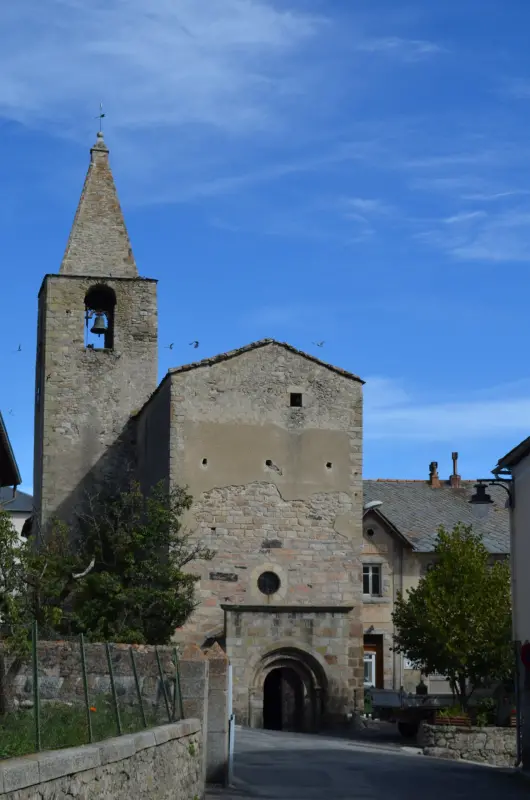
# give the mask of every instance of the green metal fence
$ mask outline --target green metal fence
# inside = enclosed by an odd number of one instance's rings
[[[97,644],[87,643],[82,635],[48,645],[49,637],[39,639],[39,629],[34,622],[31,632],[31,662],[21,664],[15,677],[15,689],[6,686],[6,675],[2,676],[4,701],[8,693],[25,698],[5,707],[0,717],[0,759],[42,750],[83,744],[183,719],[183,707],[178,648],[143,648],[132,645]],[[97,654],[96,668],[89,661]],[[57,694],[50,697],[50,682]],[[44,650],[39,659],[39,644]]]

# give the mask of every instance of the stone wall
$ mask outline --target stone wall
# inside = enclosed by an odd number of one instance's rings
[[[345,719],[346,712],[352,709],[354,697],[351,677],[360,666],[357,646],[358,638],[357,624],[350,607],[319,608],[310,606],[294,608],[288,606],[263,608],[257,607],[234,606],[225,608],[227,647],[231,653],[234,681],[234,707],[237,723],[254,727],[263,727],[265,679],[272,670],[287,667],[296,671],[303,685],[306,710],[305,730],[317,730]]]
[[[348,631],[350,649],[357,651],[348,676],[351,692],[362,685],[361,567],[359,557],[362,539],[362,383],[354,377],[306,357],[291,348],[271,341],[181,369],[171,370],[166,380],[171,382],[170,482],[187,487],[195,500],[185,522],[187,529],[215,552],[214,560],[193,565],[200,578],[198,593],[200,604],[178,636],[179,640],[205,643],[224,636],[223,604],[310,606],[352,606]],[[147,403],[138,419],[143,445],[149,449],[144,432],[157,429],[156,423],[145,425],[144,416],[166,414],[159,403]],[[258,579],[263,572],[273,572],[278,580],[278,588],[268,596],[258,589]],[[291,406],[291,394],[301,394],[302,406]],[[305,646],[305,640],[292,637],[291,647]],[[264,656],[268,641],[261,641]]]
[[[422,723],[418,737],[418,743],[425,755],[456,760],[463,759],[503,767],[514,766],[516,761],[516,733],[515,728],[503,727],[472,727],[466,728],[447,725],[429,725]]]
[[[198,720],[191,719],[86,746],[46,752],[26,757],[0,761],[0,797],[6,800],[34,800],[38,798],[75,797],[79,800],[91,800],[95,797],[122,800],[202,800],[204,793],[201,726]]]
[[[84,692],[79,641],[38,642],[39,694],[43,701],[75,702],[84,703]],[[165,710],[162,686],[153,646],[133,646],[143,700],[147,707],[157,707],[162,714]],[[120,703],[126,705],[137,705],[138,699],[130,655],[130,645],[111,645],[112,661],[116,688]],[[109,695],[111,690],[108,664],[104,644],[86,644],[85,648],[89,694],[91,698],[101,695]],[[33,701],[33,681],[31,664],[29,660],[20,666],[11,682],[11,695],[15,705],[30,705]],[[168,694],[172,697],[175,673],[175,667],[173,662],[174,648],[168,647],[158,648]],[[10,670],[13,660],[9,655],[5,662],[6,670]]]

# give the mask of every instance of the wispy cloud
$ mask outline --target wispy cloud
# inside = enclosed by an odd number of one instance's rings
[[[467,194],[462,196],[462,199],[473,201],[492,202],[518,196],[530,195],[530,190],[526,189],[512,189],[508,190],[492,192],[479,192]]]
[[[274,124],[275,112],[303,90],[303,73],[291,63],[327,23],[324,18],[279,7],[268,0],[180,0],[179,4],[171,0],[112,0],[84,3],[77,0],[49,0],[45,5],[35,0],[22,0],[16,5],[1,5],[0,18],[4,44],[0,52],[0,68],[4,78],[0,86],[0,115],[38,126],[52,121],[78,130],[80,119],[86,118],[88,127],[103,93],[110,109],[114,129],[196,125],[211,126],[231,134],[252,131]]]
[[[445,224],[450,225],[458,225],[468,223],[473,220],[481,219],[487,216],[486,212],[482,210],[476,210],[474,211],[466,212],[462,212],[444,219]]]
[[[446,49],[437,43],[426,40],[411,39],[396,37],[385,37],[381,38],[369,38],[362,40],[356,44],[356,49],[362,52],[395,57],[405,61],[417,61],[421,59],[446,52]]]
[[[376,198],[367,198],[356,197],[352,198],[348,198],[345,202],[346,206],[361,214],[370,215],[389,214],[392,210],[391,206],[380,199]]]
[[[513,434],[515,440],[527,434],[530,415],[530,389],[528,385],[509,385],[505,387],[496,387],[494,392],[485,390],[483,399],[478,395],[456,402],[449,397],[445,402],[431,402],[422,400],[405,391],[400,383],[387,378],[375,377],[367,380],[365,388],[365,434],[368,439],[385,439],[438,441],[449,442],[471,439],[487,439],[508,433]]]

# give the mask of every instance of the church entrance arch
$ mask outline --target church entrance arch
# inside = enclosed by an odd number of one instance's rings
[[[327,682],[324,670],[318,661],[310,654],[296,648],[283,648],[265,655],[257,667],[251,693],[250,723],[252,727],[289,731],[304,732],[318,731],[325,708]]]

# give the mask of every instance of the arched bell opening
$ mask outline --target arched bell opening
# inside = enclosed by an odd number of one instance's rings
[[[116,303],[116,296],[114,290],[109,286],[103,284],[92,287],[85,296],[85,347],[93,349],[112,349],[114,345],[114,314]]]

